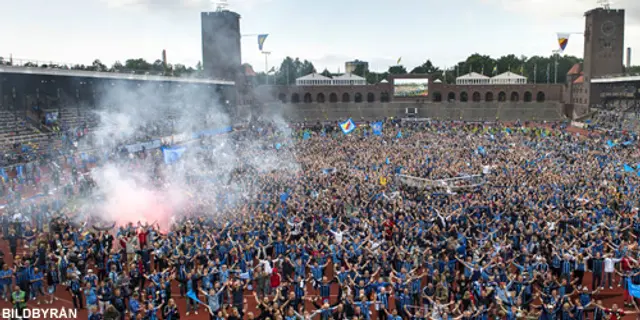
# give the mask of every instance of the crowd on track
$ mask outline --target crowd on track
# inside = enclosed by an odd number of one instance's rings
[[[317,125],[304,128],[284,128],[271,123],[254,123],[246,131],[230,133],[228,147],[236,156],[233,164],[223,162],[227,159],[205,147],[216,144],[216,138],[202,142],[194,156],[204,169],[191,177],[191,205],[178,212],[167,229],[152,221],[117,225],[89,219],[73,204],[87,197],[99,182],[83,174],[81,163],[71,162],[72,175],[63,170],[48,170],[35,186],[46,191],[36,199],[23,199],[21,181],[7,182],[2,191],[7,203],[2,209],[2,235],[10,250],[11,264],[0,258],[0,295],[19,311],[27,308],[28,300],[47,306],[63,293],[71,297],[75,308],[87,308],[89,320],[186,319],[197,314],[208,314],[212,320],[269,319],[273,320],[412,319],[448,320],[531,319],[554,320],[616,320],[639,311],[634,284],[640,285],[640,150],[636,134],[625,132],[570,133],[563,124],[539,125],[424,121],[411,122],[387,119],[379,131],[364,123],[347,135],[337,126]],[[117,160],[138,170],[150,170],[160,182],[166,170],[173,170],[152,150]],[[608,304],[602,297],[623,292],[624,305]],[[208,169],[224,167],[226,172],[210,179],[199,179]]]

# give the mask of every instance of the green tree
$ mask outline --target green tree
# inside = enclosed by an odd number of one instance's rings
[[[413,74],[431,74],[436,73],[441,71],[438,67],[434,66],[432,62],[428,59],[423,63],[423,64],[414,68],[410,73]]]
[[[387,74],[395,74],[393,75],[402,74],[406,74],[408,73],[405,67],[400,65],[398,66],[390,66],[387,72],[389,73]]]
[[[355,75],[362,77],[366,77],[367,70],[366,69],[364,64],[357,64],[355,68],[352,73]]]
[[[640,66],[631,66],[627,71],[627,73],[634,74],[640,73]]]
[[[97,60],[94,60],[91,66],[87,66],[87,69],[91,71],[104,72],[108,71],[108,70],[107,66],[102,63],[99,59],[95,59]]]
[[[333,76],[329,70],[325,68],[322,72],[321,75],[325,76],[326,77],[331,77]]]

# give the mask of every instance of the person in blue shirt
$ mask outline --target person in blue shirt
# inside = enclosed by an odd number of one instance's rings
[[[94,306],[98,308],[98,298],[95,287],[92,287],[90,283],[86,283],[83,292],[84,294],[87,307],[89,309]]]
[[[129,300],[129,310],[132,319],[136,319],[137,316],[140,312],[141,308],[139,300],[139,296],[137,292],[133,294],[133,295]]]
[[[32,300],[36,300],[38,305],[42,303],[41,302],[40,298],[44,297],[45,295],[43,287],[43,284],[44,276],[41,270],[35,267],[31,276]]]
[[[2,298],[6,301],[8,301],[8,297],[9,297],[11,293],[13,273],[13,269],[9,268],[9,264],[6,264],[2,266],[2,270],[0,270],[0,290],[2,290]]]

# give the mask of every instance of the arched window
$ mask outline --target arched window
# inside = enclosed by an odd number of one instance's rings
[[[325,95],[322,93],[318,93],[316,98],[316,102],[319,103],[325,103]]]
[[[460,95],[460,101],[463,102],[467,102],[468,100],[468,96],[467,92],[461,92]]]
[[[361,93],[355,93],[354,98],[354,102],[359,103],[363,102],[363,98]]]
[[[371,103],[374,102],[375,102],[375,94],[373,93],[368,93],[367,96],[367,102]]]
[[[298,93],[293,93],[291,97],[291,102],[294,103],[298,103],[300,102],[300,98]]]
[[[531,102],[532,100],[532,93],[528,91],[526,91],[524,95],[524,102]]]
[[[387,92],[382,92],[380,95],[380,102],[390,102],[390,100],[389,93]]]
[[[436,102],[441,102],[442,100],[442,96],[440,92],[434,92],[433,97],[433,101]]]
[[[473,103],[474,102],[480,102],[481,100],[481,94],[478,92],[474,92],[472,96]]]
[[[513,102],[518,102],[519,100],[519,93],[517,92],[512,92],[511,95],[510,100]]]
[[[351,102],[350,100],[350,96],[347,92],[343,93],[342,98],[342,102],[347,102],[345,103]]]
[[[447,100],[450,101],[455,101],[456,99],[456,94],[454,92],[450,92],[449,91]]]
[[[306,92],[303,99],[304,101],[304,103],[310,103],[312,102],[312,98],[311,94],[307,92],[307,94]]]
[[[506,93],[502,91],[500,93],[499,91],[498,98],[498,102],[505,102],[506,100]]]
[[[485,101],[490,102],[492,102],[494,98],[492,92],[487,92],[485,95]]]
[[[539,102],[544,102],[546,98],[545,95],[545,93],[541,91],[540,90],[537,94],[536,101]]]
[[[287,100],[286,98],[286,94],[282,93],[281,92],[278,96],[278,100],[283,103],[284,103],[288,102],[285,100]]]
[[[336,93],[331,93],[329,97],[329,102],[332,103],[336,103],[338,102],[338,98]]]

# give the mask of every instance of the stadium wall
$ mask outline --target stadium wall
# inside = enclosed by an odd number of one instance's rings
[[[514,121],[518,120],[525,121],[558,121],[563,120],[563,106],[560,102],[547,101],[538,103],[512,102],[499,103],[495,102],[481,102],[471,103],[457,102],[435,103],[312,103],[297,104],[269,103],[263,105],[261,111],[267,114],[282,114],[286,120],[297,122],[306,121],[336,121],[351,118],[357,121],[362,120],[366,121],[392,117],[402,118],[407,117],[407,109],[416,109],[415,117],[446,120],[483,121]],[[240,109],[239,113],[251,112],[247,109]]]

